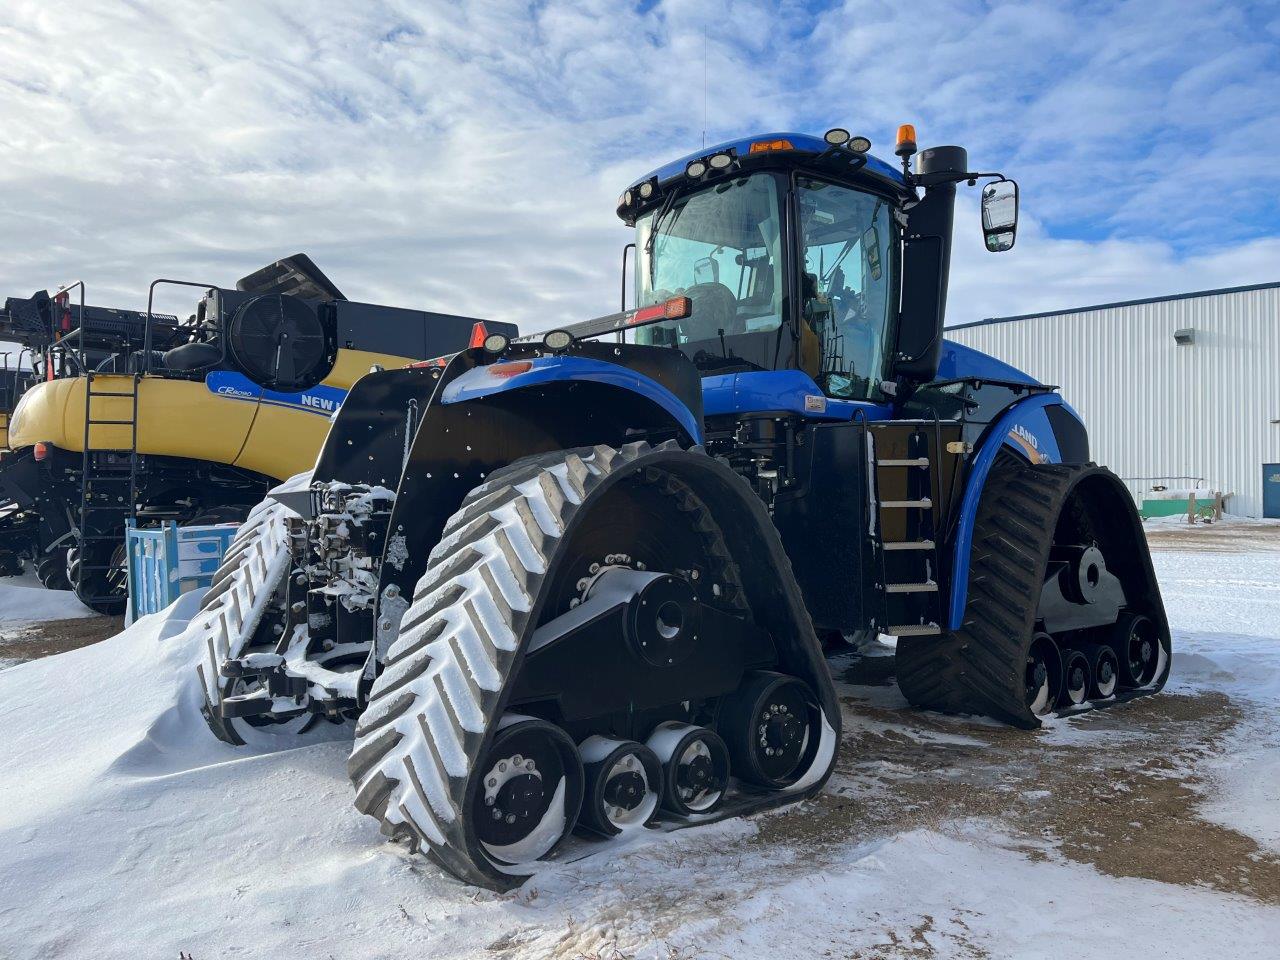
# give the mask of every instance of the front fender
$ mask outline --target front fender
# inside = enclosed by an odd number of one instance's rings
[[[1050,408],[1061,408],[1078,425],[1079,417],[1057,394],[1044,393],[1032,395],[1010,406],[984,433],[969,468],[951,547],[953,554],[950,601],[948,611],[948,627],[956,630],[962,622],[966,603],[970,557],[975,520],[987,479],[1000,451],[1009,450],[1030,464],[1064,463],[1059,437],[1049,413]]]
[[[574,384],[593,384],[611,389],[590,392],[604,398],[623,400],[630,394],[640,398],[664,412],[683,436],[682,446],[702,443],[702,425],[699,417],[669,389],[650,377],[622,365],[580,356],[549,356],[478,366],[457,377],[443,389],[440,402],[447,405],[519,391],[530,391],[530,396],[564,388]],[[601,411],[580,409],[577,414],[588,415]]]

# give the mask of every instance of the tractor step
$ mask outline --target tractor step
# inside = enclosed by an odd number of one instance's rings
[[[935,624],[919,624],[915,625],[903,625],[886,627],[885,632],[890,635],[901,637],[935,635],[941,634],[941,628]]]
[[[890,500],[882,501],[880,505],[882,509],[930,509],[932,506],[932,501],[928,497],[916,500]]]
[[[936,593],[939,585],[935,582],[924,582],[922,583],[890,583],[885,585],[885,593],[896,594],[921,593]]]
[[[882,544],[884,550],[889,551],[930,551],[935,549],[936,545],[934,541],[930,539],[925,540],[911,541],[889,541]]]
[[[930,464],[928,457],[918,457],[920,458],[897,459],[883,459],[875,461],[878,467],[913,467],[928,468]]]

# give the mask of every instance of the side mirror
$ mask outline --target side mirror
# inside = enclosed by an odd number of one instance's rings
[[[983,187],[981,197],[981,217],[985,244],[988,252],[1003,252],[1012,248],[1015,242],[1018,217],[1018,187],[1015,181],[1004,179],[989,183]]]

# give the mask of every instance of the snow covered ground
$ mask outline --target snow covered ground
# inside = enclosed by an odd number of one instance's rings
[[[1176,639],[1175,677],[1164,695],[1056,722],[1034,736],[979,721],[918,714],[864,661],[841,680],[847,727],[839,769],[821,799],[782,812],[674,834],[652,833],[601,855],[550,867],[506,896],[464,887],[379,836],[373,822],[355,813],[345,772],[348,730],[327,727],[328,740],[292,740],[273,749],[234,749],[212,740],[202,724],[192,672],[197,652],[176,643],[183,612],[146,619],[108,642],[0,671],[0,958],[231,957],[435,958],[958,957],[1276,956],[1280,935],[1280,552],[1250,541],[1246,552],[1162,550],[1155,555]],[[0,612],[14,598],[0,585]]]
[[[44,588],[32,572],[20,576],[0,578],[0,670],[26,658],[16,656],[8,641],[24,638],[30,625],[53,621],[91,617],[95,616],[94,612],[82,604],[71,591],[51,591]]]

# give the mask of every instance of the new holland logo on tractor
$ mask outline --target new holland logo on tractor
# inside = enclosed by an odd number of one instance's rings
[[[437,361],[363,376],[335,415],[314,469],[275,489],[242,527],[188,631],[205,653],[199,671],[209,725],[233,744],[327,722],[356,721],[349,771],[357,807],[462,880],[496,888],[516,884],[578,828],[607,837],[653,824],[690,825],[786,803],[818,792],[835,763],[842,719],[823,650],[866,630],[897,637],[897,682],[912,704],[1036,727],[1047,713],[1115,702],[1162,686],[1170,663],[1169,631],[1143,535],[1124,485],[1090,460],[1086,428],[1050,385],[942,337],[956,186],[981,182],[984,241],[993,252],[1013,246],[1018,189],[1003,176],[970,171],[961,147],[928,148],[913,171],[914,131],[903,128],[897,168],[872,157],[863,137],[776,134],[733,141],[661,167],[623,192],[617,214],[635,230],[636,309],[520,340],[493,331],[481,345]]]
[[[121,613],[125,604],[124,531],[127,523],[241,521],[271,486],[312,464],[328,430],[328,418],[340,405],[350,385],[373,366],[394,366],[466,345],[475,324],[469,318],[349,302],[306,256],[297,254],[241,279],[234,290],[186,282],[156,281],[201,290],[196,312],[185,322],[173,316],[85,305],[83,283],[50,297],[9,298],[0,321],[0,338],[21,342],[25,361],[4,386],[8,449],[0,460],[0,570],[12,573],[31,562],[46,587],[73,588],[84,602],[103,613]]]

